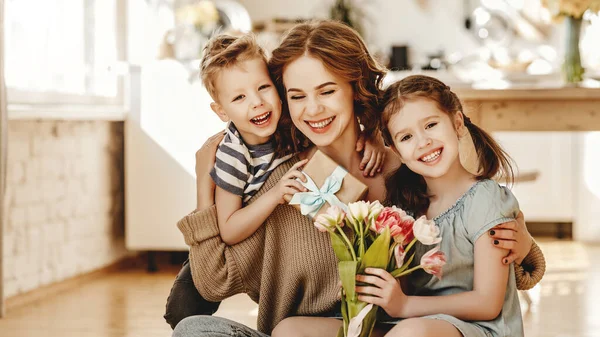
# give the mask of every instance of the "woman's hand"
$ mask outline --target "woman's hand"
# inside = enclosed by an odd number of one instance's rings
[[[210,137],[196,153],[196,162],[195,166],[197,189],[197,211],[208,208],[214,204],[214,199],[215,185],[210,175],[210,173],[215,164],[217,148],[224,136],[224,132],[220,130],[220,132]]]
[[[519,212],[517,218],[513,221],[501,224],[493,228],[489,231],[489,235],[494,239],[494,245],[499,248],[505,249],[509,251],[508,255],[503,260],[503,264],[509,264],[513,262],[520,264],[529,253],[532,245],[533,239],[527,229],[522,212]]]
[[[400,318],[405,316],[404,310],[408,297],[403,291],[398,280],[389,273],[383,269],[375,268],[365,268],[365,275],[356,275],[356,281],[371,284],[368,286],[356,286],[356,291],[358,294],[358,300],[380,306],[392,317]]]
[[[356,145],[356,151],[360,152],[364,150],[362,160],[360,164],[360,169],[363,170],[363,175],[372,177],[381,172],[385,160],[386,148],[381,137],[377,136],[373,137],[373,140],[366,140],[363,134],[361,134]]]

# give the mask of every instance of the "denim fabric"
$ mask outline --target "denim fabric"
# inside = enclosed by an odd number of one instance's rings
[[[227,336],[236,337],[269,337],[269,336],[256,330],[250,328],[242,324],[224,318],[212,316],[192,316],[184,319],[176,326],[173,332],[173,337],[223,337]]]
[[[198,292],[194,285],[188,260],[183,265],[175,280],[166,304],[166,311],[164,317],[173,330],[177,324],[186,317],[200,315],[211,315],[216,312],[221,302],[210,302],[204,299]]]

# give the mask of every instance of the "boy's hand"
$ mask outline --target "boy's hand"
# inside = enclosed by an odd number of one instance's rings
[[[195,166],[197,193],[197,210],[201,210],[209,207],[214,204],[214,198],[215,184],[210,176],[210,172],[215,164],[217,148],[224,136],[224,132],[220,130],[220,132],[210,137],[195,154],[196,160]]]
[[[356,151],[360,152],[364,150],[362,160],[360,164],[360,169],[363,170],[363,175],[372,177],[381,172],[385,160],[386,148],[381,137],[375,136],[373,140],[366,140],[363,134],[361,134],[356,145]]]
[[[304,192],[308,191],[296,178],[306,182],[306,178],[299,169],[308,162],[308,158],[300,161],[293,165],[290,169],[270,191],[279,204],[287,203],[286,196],[288,201],[294,193],[300,192]]]
[[[383,269],[375,268],[365,268],[365,275],[356,275],[356,281],[371,284],[367,286],[357,286],[356,291],[358,294],[358,300],[377,305],[384,309],[388,315],[392,317],[401,318],[405,316],[403,310],[407,301],[408,297],[403,291],[398,281],[389,273]]]

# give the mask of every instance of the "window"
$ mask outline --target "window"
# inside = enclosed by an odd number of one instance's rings
[[[123,44],[119,40],[118,36],[124,36],[120,13],[119,0],[5,0],[5,75],[9,103],[79,104],[84,103],[93,103],[116,104],[121,102],[122,86],[118,77],[110,68],[120,59]]]

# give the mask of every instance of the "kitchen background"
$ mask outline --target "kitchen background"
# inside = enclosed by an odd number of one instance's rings
[[[214,29],[246,31],[253,29],[267,49],[275,48],[282,33],[298,20],[331,17],[334,6],[348,6],[369,47],[383,63],[395,69],[387,81],[419,72],[438,77],[460,92],[520,90],[584,90],[593,117],[600,119],[600,17],[590,10],[584,14],[578,39],[584,75],[566,84],[562,61],[573,50],[568,41],[576,26],[569,20],[557,22],[539,0],[366,0],[344,1],[218,0],[212,1],[156,0],[0,0],[2,16],[4,80],[8,99],[0,101],[7,111],[3,121],[0,152],[6,172],[4,194],[0,193],[1,249],[0,290],[6,300],[4,324],[10,324],[11,311],[32,298],[38,301],[47,290],[127,260],[145,258],[146,268],[163,272],[160,252],[181,252],[187,249],[174,223],[195,207],[194,153],[208,137],[224,126],[208,108],[210,99],[197,77],[199,50]],[[532,232],[544,243],[549,265],[548,285],[529,293],[539,303],[540,295],[573,294],[600,300],[597,291],[582,286],[564,294],[560,280],[592,268],[592,252],[600,241],[600,187],[599,132],[567,132],[503,131],[494,133],[518,164],[520,177],[514,189]],[[586,308],[580,321],[556,328],[557,334],[539,332],[539,316],[529,323],[527,331],[542,336],[600,335],[590,318],[598,309]],[[174,275],[173,268],[166,267],[165,292],[153,294],[162,307]],[[26,335],[26,328],[5,330],[0,319],[0,336]],[[584,127],[571,127],[564,130],[596,130]]]

